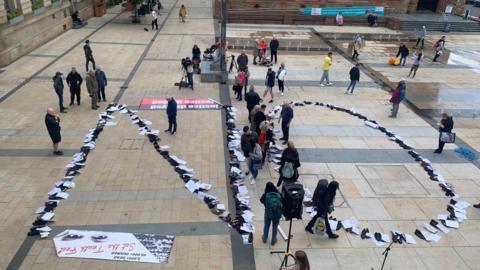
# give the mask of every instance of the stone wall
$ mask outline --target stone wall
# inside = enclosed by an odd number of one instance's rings
[[[37,15],[32,15],[30,6],[30,14],[25,15],[25,20],[18,24],[9,26],[8,24],[0,29],[0,68],[9,64],[56,37],[72,27],[72,23],[70,15],[73,10],[69,1],[63,0],[61,7],[53,7],[49,5],[44,13]],[[93,5],[91,0],[78,0],[74,3],[82,19],[87,19],[93,16]],[[24,9],[23,4],[21,9]]]

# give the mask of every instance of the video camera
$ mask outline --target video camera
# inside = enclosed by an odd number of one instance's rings
[[[187,67],[193,64],[191,59],[188,57],[184,58],[182,58],[181,63],[181,64],[183,68],[183,69],[187,70]]]

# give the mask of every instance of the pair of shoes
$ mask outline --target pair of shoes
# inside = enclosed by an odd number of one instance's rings
[[[335,234],[333,233],[327,236],[331,239],[335,239],[339,237],[337,234]]]
[[[433,153],[439,154],[443,152],[442,151],[438,149],[436,149]]]
[[[251,185],[255,185],[256,183],[256,179],[254,178],[253,177],[250,183]]]
[[[474,208],[480,208],[480,203],[473,205]]]
[[[266,243],[267,240],[268,239],[263,236],[265,235],[262,235],[262,242],[265,243]]]
[[[309,232],[310,234],[314,234],[314,233],[311,227],[305,227],[305,231]]]
[[[63,152],[58,150],[59,151],[54,151],[53,154],[59,156],[63,155]]]
[[[271,246],[274,246],[277,242],[277,240],[276,239],[272,239],[271,244]]]
[[[268,102],[269,103],[273,103],[273,99]]]

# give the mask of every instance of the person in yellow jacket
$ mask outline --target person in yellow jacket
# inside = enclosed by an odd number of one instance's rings
[[[183,22],[184,24],[185,20],[186,15],[187,17],[187,12],[186,7],[182,4],[179,10],[179,16],[181,20],[181,22]]]
[[[329,70],[332,64],[332,57],[333,53],[331,52],[329,52],[327,56],[324,58],[323,69],[323,73],[320,82],[320,86],[325,86],[325,84],[323,84],[323,81],[326,80],[327,85],[332,85],[332,84],[329,80]]]

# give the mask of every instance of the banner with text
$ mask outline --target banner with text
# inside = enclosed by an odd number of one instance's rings
[[[221,108],[221,104],[214,100],[209,98],[175,98],[177,105],[177,110],[204,110],[219,109]],[[140,109],[145,110],[166,110],[168,101],[165,99],[145,98],[140,101]]]
[[[374,13],[378,16],[384,16],[385,12],[385,8],[382,6],[354,6],[350,7],[327,7],[319,8],[307,7],[302,9],[303,15],[324,16],[335,16],[341,12],[343,16],[365,16],[369,13]]]
[[[121,233],[120,232],[87,231],[79,230],[66,230],[53,238],[56,251],[59,257],[85,258],[124,261],[128,261],[166,264],[168,260],[174,240],[174,236],[166,235]]]

